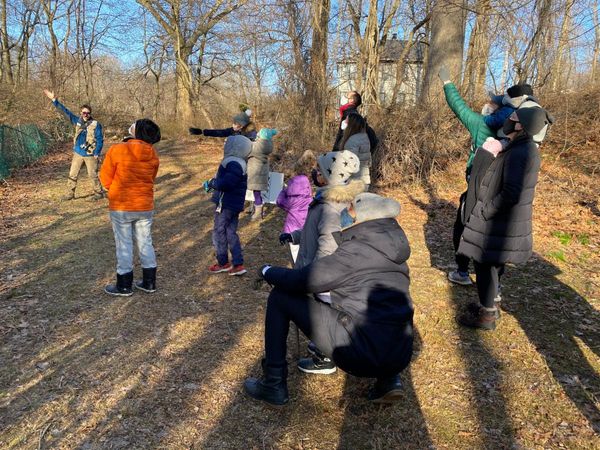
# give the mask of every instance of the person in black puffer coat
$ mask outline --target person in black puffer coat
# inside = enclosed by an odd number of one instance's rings
[[[413,306],[409,291],[409,270],[406,262],[410,254],[409,242],[395,218],[400,210],[400,205],[394,200],[363,192],[354,199],[348,213],[355,219],[355,223],[338,234],[339,246],[333,254],[323,257],[300,269],[264,266],[261,270],[263,278],[274,287],[269,296],[265,321],[265,358],[263,362],[264,378],[248,378],[244,385],[246,393],[256,399],[275,405],[283,405],[288,402],[287,379],[286,344],[290,320],[294,322],[325,356],[332,359],[338,367],[352,375],[378,379],[367,397],[374,402],[385,403],[398,400],[401,386],[398,374],[410,364],[413,348]],[[313,294],[330,291],[331,303],[326,303]]]
[[[503,127],[503,131],[511,142],[495,156],[479,181],[474,179],[469,185],[475,204],[464,206],[469,215],[459,245],[458,253],[474,260],[477,279],[477,286],[480,304],[470,305],[467,312],[459,317],[459,322],[465,326],[490,330],[494,330],[500,314],[493,301],[498,292],[499,278],[507,261],[515,264],[527,262],[532,253],[532,205],[540,167],[540,155],[533,137],[551,123],[551,117],[542,107],[517,109],[506,121]]]

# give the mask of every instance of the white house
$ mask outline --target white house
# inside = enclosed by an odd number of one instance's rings
[[[379,65],[379,100],[382,106],[390,106],[396,81],[396,69],[406,41],[398,39],[395,33],[391,39],[387,40],[381,55]],[[407,57],[404,72],[404,80],[401,85],[396,100],[398,104],[414,105],[419,95],[422,83],[423,65],[423,44],[417,43],[411,49]],[[356,78],[357,65],[356,60],[351,59],[337,61],[338,86],[337,91],[340,104],[347,103],[346,95],[348,92],[356,89]]]

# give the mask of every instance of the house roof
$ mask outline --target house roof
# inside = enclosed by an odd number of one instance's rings
[[[398,40],[395,34],[391,39],[387,39],[383,50],[380,57],[380,62],[394,62],[398,61],[407,42],[406,40]],[[424,59],[424,44],[421,42],[417,42],[410,50],[407,56],[407,62],[422,63]],[[344,59],[338,60],[338,63],[344,64],[345,63],[353,63],[357,61],[352,56]]]

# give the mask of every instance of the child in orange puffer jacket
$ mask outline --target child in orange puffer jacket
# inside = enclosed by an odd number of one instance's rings
[[[159,126],[149,119],[139,119],[128,129],[131,137],[121,143],[114,145],[108,150],[100,172],[100,180],[108,193],[110,215],[115,239],[117,262],[117,284],[105,286],[105,293],[118,296],[129,296],[133,294],[133,238],[135,238],[143,271],[143,279],[135,284],[136,288],[149,293],[156,291],[156,258],[152,242],[151,229],[153,220],[154,200],[153,188],[159,165],[158,154],[152,145],[160,141],[161,137]]]

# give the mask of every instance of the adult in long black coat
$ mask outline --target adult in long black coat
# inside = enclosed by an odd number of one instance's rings
[[[411,361],[413,341],[413,307],[409,292],[409,270],[406,262],[410,254],[410,248],[405,234],[395,219],[401,207],[396,201],[368,193],[362,193],[356,197],[348,211],[355,219],[355,224],[341,231],[338,236],[339,246],[334,253],[319,259],[299,270],[265,266],[262,270],[264,279],[275,287],[269,296],[265,321],[265,358],[263,362],[264,378],[248,378],[244,385],[246,393],[256,399],[275,405],[288,403],[286,345],[290,320],[294,322],[303,333],[312,340],[322,353],[343,370],[355,376],[377,378],[376,384],[369,393],[369,399],[378,402],[390,402],[398,399],[401,386],[398,375]],[[312,294],[330,292],[331,303],[325,303]]]
[[[526,262],[532,254],[532,207],[540,166],[540,157],[538,148],[532,137],[551,122],[548,114],[543,108],[517,109],[505,122],[503,129],[510,142],[492,161],[479,184],[475,183],[468,189],[477,189],[474,193],[475,205],[467,210],[470,214],[460,241],[458,253],[474,259],[477,281],[477,286],[480,304],[470,308],[459,320],[462,325],[489,330],[494,330],[499,313],[494,303],[498,291],[499,277],[508,261],[516,264]]]

